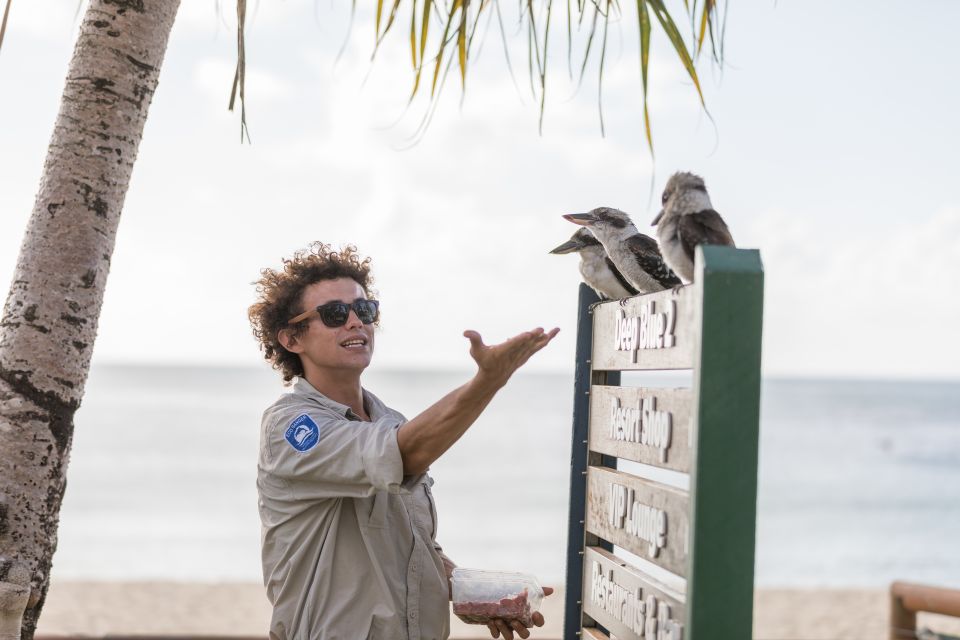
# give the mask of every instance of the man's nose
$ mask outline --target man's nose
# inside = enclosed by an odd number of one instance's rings
[[[348,317],[345,325],[347,329],[359,328],[363,326],[363,324],[360,320],[355,310],[351,308],[348,313]]]

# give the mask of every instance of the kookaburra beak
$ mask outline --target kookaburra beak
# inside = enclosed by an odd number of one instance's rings
[[[588,226],[592,222],[596,221],[596,219],[591,213],[577,213],[573,214],[564,214],[562,217],[569,221],[579,225]]]
[[[661,209],[660,211],[654,219],[651,224],[651,226],[656,226],[665,213],[665,209]]]
[[[549,253],[554,254],[565,254],[573,252],[578,250],[582,248],[582,244],[574,240],[569,240],[551,250]]]

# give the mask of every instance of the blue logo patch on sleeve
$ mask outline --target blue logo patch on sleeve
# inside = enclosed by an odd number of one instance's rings
[[[294,449],[300,452],[305,452],[312,448],[318,443],[319,437],[319,427],[306,413],[296,418],[290,425],[285,433],[285,438]]]

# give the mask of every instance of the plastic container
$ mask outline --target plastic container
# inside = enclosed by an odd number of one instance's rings
[[[528,627],[533,626],[532,614],[538,611],[544,596],[543,590],[534,576],[522,573],[459,568],[453,570],[452,581],[453,612],[464,622],[475,624],[484,624],[493,619],[516,620]]]

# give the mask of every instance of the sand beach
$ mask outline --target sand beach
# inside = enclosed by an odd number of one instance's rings
[[[69,635],[100,636],[111,634],[175,634],[185,636],[265,636],[269,618],[269,607],[260,585],[251,583],[102,582],[60,581],[51,587],[37,634],[38,640]],[[753,640],[886,640],[888,631],[888,595],[886,589],[763,589],[756,592]],[[561,637],[563,590],[545,600],[544,609],[547,625],[533,634],[532,638],[557,639]],[[921,614],[918,627],[927,626],[946,633],[960,634],[960,620]],[[464,639],[488,637],[482,627],[465,625],[454,619],[452,638]]]

